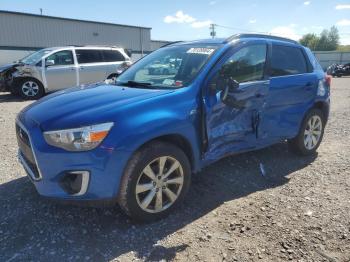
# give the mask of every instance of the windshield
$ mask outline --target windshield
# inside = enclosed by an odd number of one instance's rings
[[[165,47],[154,52],[145,57],[131,67],[118,78],[116,84],[121,85],[129,85],[138,86],[137,84],[144,86],[162,88],[180,88],[189,85],[207,61],[211,54],[216,50],[217,46],[197,45],[196,46],[190,45],[180,45],[182,46]]]
[[[51,52],[53,50],[49,50],[43,49],[45,50],[40,50],[31,54],[20,60],[20,62],[24,63],[25,64],[35,64],[41,60],[43,56]]]

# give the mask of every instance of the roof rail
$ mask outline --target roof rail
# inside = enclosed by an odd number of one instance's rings
[[[161,48],[174,44],[184,42],[182,41],[173,41],[175,42],[171,42],[164,45],[159,48]]]
[[[227,38],[224,42],[227,43],[235,39],[246,38],[264,38],[274,40],[286,41],[291,43],[298,44],[298,42],[297,41],[282,37],[269,35],[261,34],[236,34]]]

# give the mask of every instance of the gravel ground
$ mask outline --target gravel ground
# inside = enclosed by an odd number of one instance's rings
[[[0,165],[0,261],[129,261],[133,260],[156,261],[164,260],[203,261],[350,261],[350,78],[333,79],[332,94],[332,109],[324,140],[315,156],[301,158],[289,153],[286,144],[281,144],[259,151],[226,158],[209,167],[193,178],[192,186],[183,206],[168,218],[153,224],[133,225],[118,207],[105,209],[65,206],[43,199],[38,195],[16,159],[17,148],[15,139],[14,122],[17,112],[30,103],[17,100],[6,94],[0,94],[0,154],[2,158]],[[259,168],[260,162],[265,166],[266,176],[261,176]]]

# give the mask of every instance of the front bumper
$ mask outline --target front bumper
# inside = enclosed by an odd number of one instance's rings
[[[9,88],[5,81],[3,77],[0,76],[0,92],[5,92],[9,90]]]
[[[49,145],[45,141],[40,128],[35,122],[26,119],[26,121],[17,120],[16,125],[21,127],[23,131],[28,135],[30,146],[33,155],[32,159],[24,147],[19,134],[18,128],[16,126],[19,149],[18,157],[24,168],[39,194],[46,197],[70,201],[94,201],[115,199],[118,194],[120,182],[124,168],[128,160],[132,153],[127,151],[119,150],[106,146],[102,144],[97,148],[91,151],[81,152],[68,152],[62,149],[56,148]],[[78,193],[67,192],[64,187],[62,182],[68,173],[81,172],[83,171],[88,173],[88,180],[84,182],[86,188]],[[35,173],[35,165],[37,169]]]

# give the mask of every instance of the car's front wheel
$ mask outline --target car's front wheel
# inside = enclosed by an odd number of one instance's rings
[[[180,149],[172,144],[160,142],[156,142],[148,145],[137,151],[128,163],[121,183],[119,197],[119,204],[128,215],[134,219],[140,221],[150,221],[159,219],[168,215],[183,199],[189,187],[190,183],[191,170],[189,161],[185,153]]]
[[[17,85],[17,93],[20,94],[21,97],[25,99],[38,99],[44,95],[44,88],[43,86],[38,80],[30,78],[26,78],[20,80]]]
[[[295,152],[304,155],[308,155],[312,154],[316,151],[320,144],[322,140],[324,132],[325,125],[325,121],[324,116],[321,110],[317,109],[311,109],[308,113],[304,119],[299,132],[296,137],[288,141],[291,149]]]

